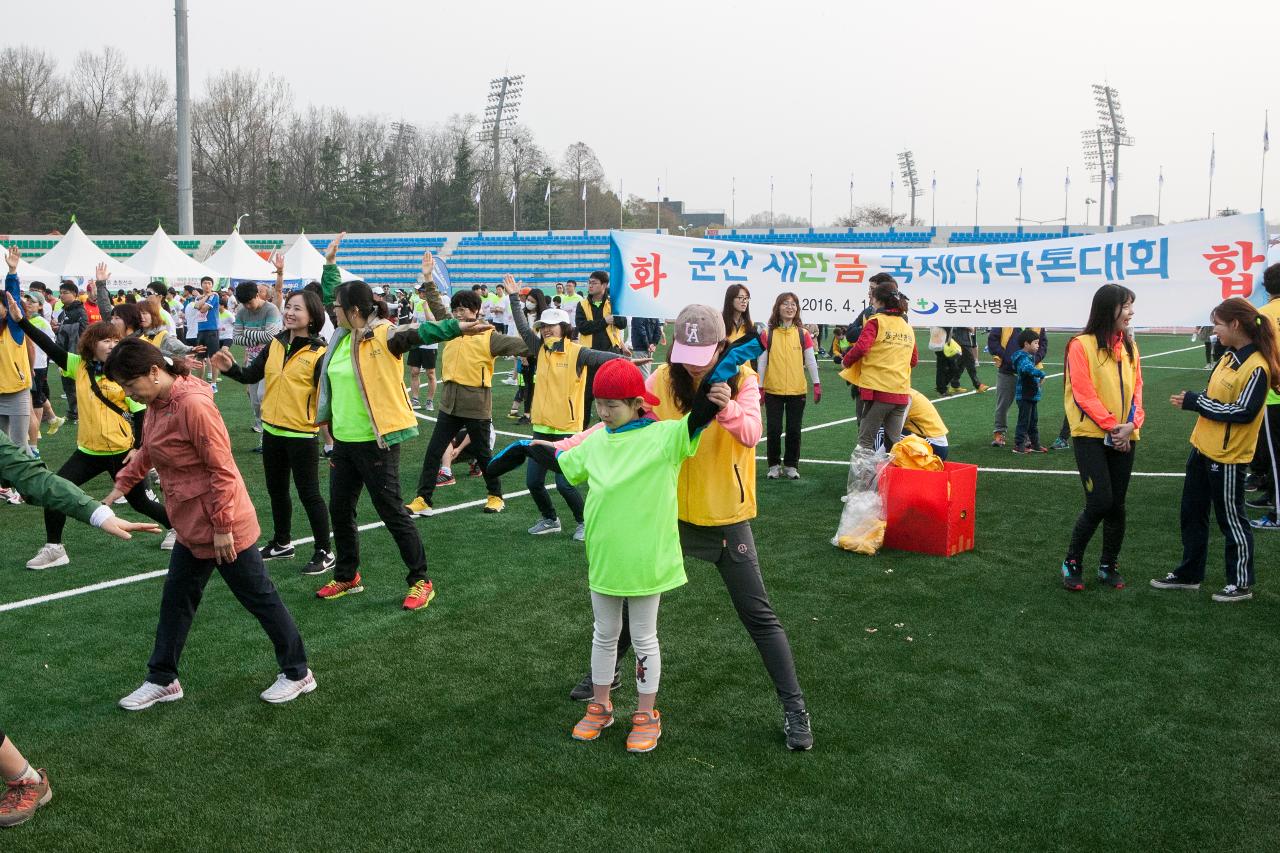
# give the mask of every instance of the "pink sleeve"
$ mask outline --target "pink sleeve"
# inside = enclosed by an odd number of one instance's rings
[[[572,435],[567,436],[553,443],[557,452],[563,452],[577,446],[583,442],[588,435],[604,427],[603,422],[598,422],[586,430]]]
[[[1140,358],[1135,358],[1135,389],[1133,401],[1135,413],[1134,414],[1134,427],[1140,429],[1143,425],[1145,421],[1145,413],[1143,403],[1143,382]]]
[[[760,408],[760,389],[758,379],[754,374],[743,378],[739,385],[737,394],[716,417],[717,423],[732,435],[736,441],[747,447],[754,447],[760,439],[762,431]]]
[[[214,403],[206,398],[190,395],[182,407],[187,437],[194,451],[203,464],[209,478],[212,494],[212,502],[210,522],[215,535],[234,532],[235,511],[244,488],[234,463],[228,434]]]

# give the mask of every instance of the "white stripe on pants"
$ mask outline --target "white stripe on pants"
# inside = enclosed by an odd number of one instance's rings
[[[622,626],[623,603],[627,604],[631,637],[636,659],[636,684],[638,693],[651,694],[658,692],[661,669],[660,651],[657,635],[657,617],[660,595],[633,597],[612,596],[592,591],[591,596],[594,618],[594,628],[591,659],[592,681],[595,685],[611,685],[617,664],[617,645]]]

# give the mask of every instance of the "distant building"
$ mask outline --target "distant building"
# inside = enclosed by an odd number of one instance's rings
[[[1160,224],[1154,214],[1140,214],[1131,216],[1130,225],[1137,227],[1153,227]]]
[[[725,225],[725,214],[723,210],[686,210],[684,202],[663,197],[662,202],[664,218],[664,224],[674,233],[679,225],[690,229],[721,226]],[[673,220],[667,220],[666,216],[672,216]],[[675,222],[670,226],[668,222]]]

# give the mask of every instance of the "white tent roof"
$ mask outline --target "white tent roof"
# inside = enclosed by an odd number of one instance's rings
[[[196,280],[213,274],[206,266],[196,261],[181,250],[167,235],[162,228],[158,227],[155,232],[144,246],[128,260],[128,265],[150,279],[189,279]]]
[[[308,281],[320,281],[325,261],[324,255],[316,249],[304,233],[297,238],[284,256],[284,273],[286,280]],[[339,266],[342,282],[360,278]]]
[[[98,263],[106,263],[113,281],[131,281],[137,284],[146,284],[146,276],[125,263],[111,257],[88,238],[77,223],[73,222],[69,230],[56,246],[39,259],[41,267],[63,278],[78,278],[84,281],[93,281]]]
[[[205,260],[204,265],[216,276],[225,278],[269,282],[275,282],[275,269],[273,265],[255,253],[242,238],[238,231],[234,230],[218,250]]]
[[[44,268],[20,259],[17,272],[23,289],[28,289],[32,282],[41,281],[50,287],[51,291],[56,293],[58,284],[61,280],[59,276]],[[8,247],[0,244],[0,256],[7,255]]]

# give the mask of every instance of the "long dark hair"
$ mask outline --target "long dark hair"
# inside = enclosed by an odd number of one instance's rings
[[[542,289],[533,287],[527,295],[533,299],[535,304],[534,315],[535,313],[535,320],[541,317],[542,312],[551,306],[550,300]]]
[[[323,327],[325,317],[324,306],[319,296],[311,290],[303,289],[290,294],[285,301],[287,306],[288,299],[296,297],[300,298],[308,315],[308,323],[307,330],[309,335],[314,336],[318,335]]]
[[[105,365],[105,372],[108,377],[119,384],[124,384],[149,373],[152,367],[158,367],[176,377],[186,376],[189,372],[184,363],[174,361],[164,356],[158,347],[140,338],[130,337],[119,342],[113,349]]]
[[[726,288],[722,312],[722,316],[726,332],[731,334],[736,326],[734,319],[736,311],[735,300],[740,293],[745,293],[750,299],[750,293],[747,287],[741,284],[732,284]],[[753,328],[749,308],[743,310],[741,323],[744,329],[749,330]]]
[[[1250,339],[1266,362],[1270,376],[1270,388],[1280,394],[1280,350],[1277,345],[1277,334],[1274,320],[1260,313],[1257,308],[1245,299],[1240,297],[1232,297],[1219,304],[1211,313],[1211,318],[1216,322],[1227,324],[1238,320],[1242,332]]]
[[[378,315],[371,287],[362,280],[353,280],[343,283],[337,288],[334,294],[334,302],[348,313],[354,311],[367,321]]]
[[[672,361],[670,349],[667,354],[667,362],[670,387],[674,403],[681,413],[687,413],[691,410],[699,388],[686,365]],[[739,374],[735,374],[728,382],[733,397],[738,394]],[[718,358],[724,347],[723,341],[720,348],[714,358]]]
[[[780,305],[787,299],[794,301],[797,307],[796,315],[793,324],[796,327],[803,327],[803,322],[801,318],[799,307],[800,301],[796,294],[792,292],[783,292],[778,295],[772,308],[768,322],[768,327],[770,331],[781,325],[782,321],[780,314]]]
[[[1125,305],[1136,300],[1135,292],[1122,285],[1109,283],[1101,286],[1094,294],[1088,319],[1082,334],[1094,337],[1099,351],[1110,353],[1111,339],[1118,331],[1122,334],[1127,355],[1132,359],[1134,351],[1132,334],[1128,330],[1118,326],[1118,314]]]
[[[909,307],[908,299],[898,291],[896,282],[891,280],[876,282],[871,289],[870,296],[872,300],[881,304],[885,313],[896,314],[906,314]]]

